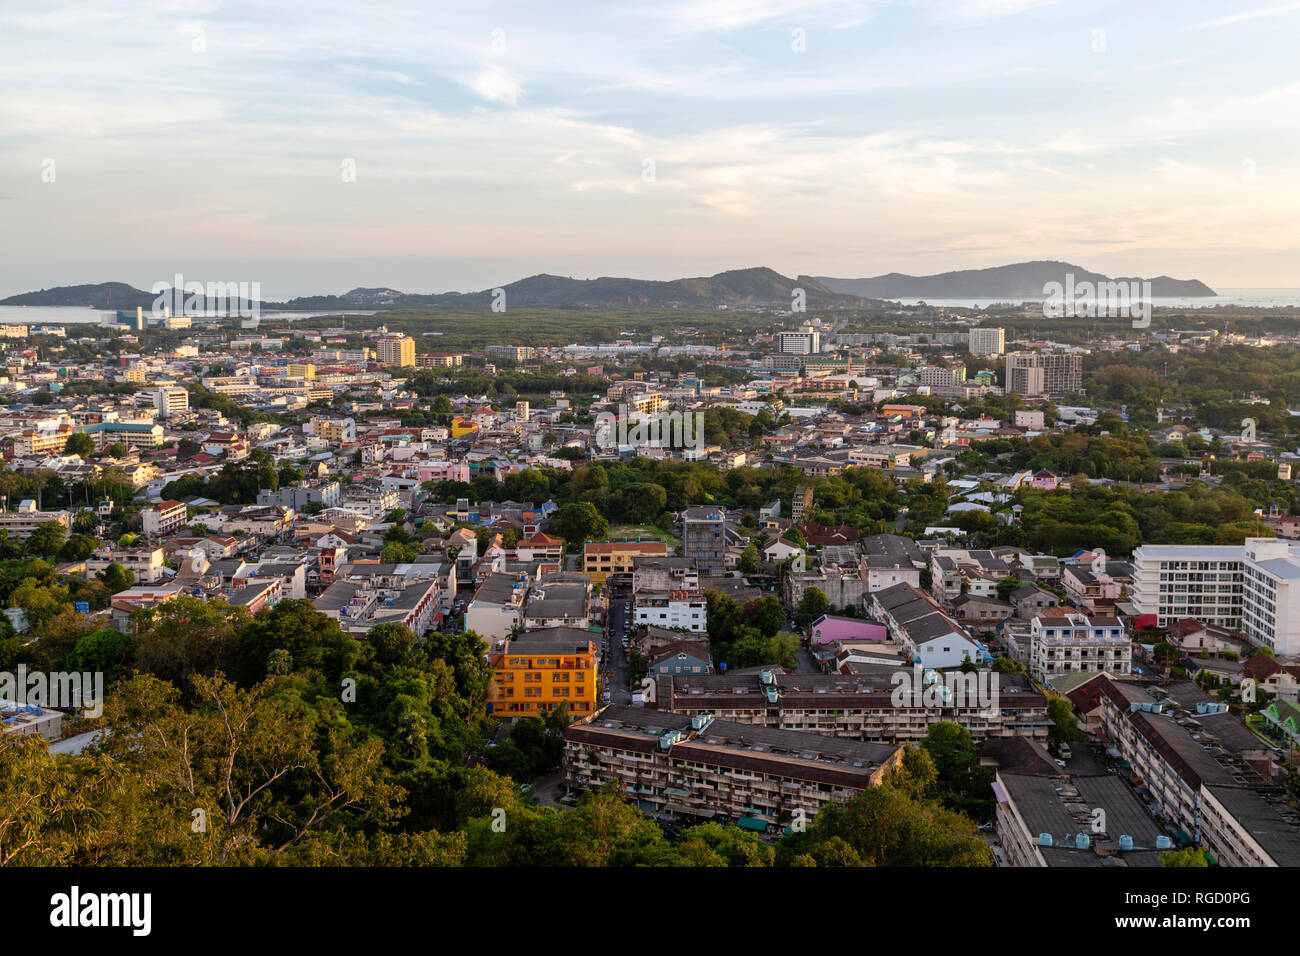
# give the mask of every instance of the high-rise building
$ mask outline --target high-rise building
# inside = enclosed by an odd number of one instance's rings
[[[778,352],[784,354],[818,354],[821,350],[821,332],[810,327],[806,327],[798,331],[786,331],[778,333],[777,338]]]
[[[997,356],[1005,353],[1005,333],[1003,328],[972,328],[969,332],[969,352],[975,356]]]
[[[1185,619],[1239,630],[1255,645],[1270,648],[1278,658],[1300,655],[1300,542],[1271,538],[1248,538],[1243,545],[1143,545],[1134,551],[1132,598],[1141,622],[1165,628]]]
[[[726,544],[725,539],[725,509],[709,506],[688,507],[682,514],[683,534],[683,556],[695,561],[697,570],[701,573],[722,573],[725,569]]]
[[[187,411],[189,407],[188,391],[184,388],[178,387],[164,387],[156,389],[153,393],[153,403],[161,418],[169,418],[181,412]]]
[[[1132,599],[1140,623],[1165,628],[1184,619],[1193,619],[1203,623],[1235,629],[1241,624],[1243,547],[1206,545],[1144,545],[1134,550],[1132,563],[1133,569]]]
[[[1022,397],[1061,396],[1076,393],[1082,389],[1082,355],[1077,352],[1014,352],[1007,355],[1007,391],[1019,393]],[[1033,370],[1041,370],[1041,383]]]
[[[415,342],[411,337],[400,334],[384,335],[378,340],[376,348],[377,358],[380,364],[392,366],[411,367],[415,366]]]

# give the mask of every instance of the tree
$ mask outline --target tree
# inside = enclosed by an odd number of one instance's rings
[[[553,528],[558,535],[562,537],[571,551],[579,549],[585,541],[603,539],[609,537],[609,523],[590,502],[571,502],[560,507],[553,520]]]
[[[76,455],[84,459],[92,457],[96,451],[94,441],[90,435],[82,432],[75,432],[68,437],[64,450],[65,455]]]
[[[97,575],[112,594],[128,589],[134,585],[135,577],[134,573],[118,562],[112,562]]]
[[[26,553],[43,557],[50,557],[56,555],[65,542],[66,536],[66,529],[57,522],[41,522],[33,531],[26,541]]]
[[[809,587],[804,590],[799,603],[795,621],[802,627],[807,627],[830,610],[830,603],[825,593],[815,587]]]
[[[67,655],[66,665],[69,670],[80,672],[103,672],[106,682],[111,683],[122,674],[130,658],[131,637],[113,628],[105,628],[82,637],[77,643],[73,651]]]
[[[1160,855],[1161,867],[1184,868],[1203,868],[1209,865],[1203,850],[1193,846],[1189,846],[1180,850],[1168,852]]]
[[[749,574],[755,573],[759,570],[760,564],[759,552],[755,544],[751,541],[747,545],[743,552],[738,564],[738,568],[742,573]]]

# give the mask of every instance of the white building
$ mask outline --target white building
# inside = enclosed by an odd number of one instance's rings
[[[1035,616],[1031,624],[1030,647],[1030,674],[1035,680],[1044,681],[1056,676],[1073,673],[1094,673],[1129,674],[1131,670],[1131,641],[1121,619],[1111,616],[1089,616],[1079,613],[1070,613],[1067,609],[1053,608]]]
[[[1133,603],[1140,616],[1154,615],[1156,625],[1164,628],[1185,618],[1242,631],[1253,644],[1271,648],[1278,657],[1300,656],[1300,542],[1271,538],[1250,538],[1241,546],[1195,546],[1143,545],[1133,555]]]
[[[972,328],[969,332],[969,352],[975,356],[997,356],[1005,353],[1005,334],[1003,328]]]
[[[669,629],[680,629],[697,633],[706,631],[707,617],[707,601],[701,591],[673,590],[665,592],[643,591],[637,593],[633,613],[635,626],[654,626]]]
[[[1153,616],[1155,625],[1163,628],[1186,618],[1234,629],[1241,625],[1243,547],[1210,545],[1144,545],[1133,551],[1132,601],[1139,617]]]
[[[155,390],[152,394],[153,405],[158,411],[159,417],[168,418],[189,409],[189,392],[183,387],[163,387]]]
[[[1241,631],[1255,644],[1271,648],[1277,657],[1289,657],[1300,654],[1300,556],[1292,547],[1292,543],[1283,539],[1251,538],[1245,541],[1242,586]]]
[[[785,331],[778,333],[777,340],[778,352],[782,354],[794,354],[799,355],[816,354],[821,351],[821,332],[808,327],[798,331]]]

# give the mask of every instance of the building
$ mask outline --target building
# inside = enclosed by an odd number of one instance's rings
[[[806,327],[798,331],[785,331],[778,333],[776,337],[777,341],[778,353],[801,355],[818,354],[821,350],[821,332],[810,327]]]
[[[1280,657],[1300,655],[1300,543],[1275,538],[1250,538],[1241,546],[1144,545],[1134,551],[1132,598],[1140,623],[1165,628],[1188,617],[1209,625],[1241,630],[1252,644],[1270,648]]]
[[[978,357],[995,356],[1002,355],[1005,351],[1005,333],[1003,328],[972,328],[969,332],[969,350],[971,354]]]
[[[152,450],[163,443],[164,431],[162,426],[152,421],[113,421],[86,425],[83,430],[92,436],[98,451],[120,443],[128,448]]]
[[[1160,856],[1173,849],[1173,842],[1126,784],[1111,773],[1066,774],[1038,745],[1025,744],[1035,750],[1029,759],[1022,758],[1019,765],[997,770],[993,788],[997,803],[995,833],[1012,867],[1160,867]],[[1103,809],[1103,813],[1094,817],[1093,808]]]
[[[413,338],[400,334],[382,335],[378,340],[376,346],[377,360],[380,364],[401,367],[413,367],[415,363],[415,343]]]
[[[1008,392],[1017,392],[1024,397],[1061,396],[1077,393],[1082,389],[1082,355],[1078,352],[1053,351],[1049,352],[1014,352],[1007,355],[1007,372],[1006,387]],[[1042,370],[1041,382],[1032,370]]]
[[[803,521],[811,512],[814,496],[814,491],[812,487],[801,487],[795,489],[792,499],[791,520],[796,523]]]
[[[493,673],[486,706],[488,713],[503,716],[536,716],[566,705],[569,713],[575,717],[587,717],[595,712],[597,688],[597,648],[590,632],[576,628],[555,627],[521,633],[517,637],[497,639],[488,654]]]
[[[13,441],[14,454],[21,458],[38,458],[62,454],[69,438],[75,431],[72,426],[65,423],[51,428],[24,429],[14,436]]]
[[[494,345],[485,347],[484,353],[487,357],[519,362],[527,361],[536,358],[536,349],[529,346],[512,346]]]
[[[594,584],[604,584],[609,575],[624,575],[633,573],[635,559],[642,557],[666,557],[668,553],[664,541],[638,539],[604,542],[588,542],[584,544],[583,571]]]
[[[722,719],[748,725],[810,732],[830,736],[894,743],[921,741],[935,722],[946,721],[961,723],[977,741],[993,737],[1018,736],[1046,739],[1050,725],[1046,698],[1022,675],[999,674],[996,686],[990,678],[972,674],[936,675],[934,671],[903,666],[875,665],[853,674],[785,674],[774,668],[710,675],[676,674],[658,680],[655,703],[662,710],[685,714],[707,710]],[[938,677],[945,687],[927,699],[923,690]],[[898,693],[905,682],[921,685],[916,696]]]
[[[1205,545],[1143,545],[1133,551],[1133,578],[1131,595],[1139,626],[1166,627],[1187,618],[1231,629],[1240,628],[1243,593],[1242,568],[1245,557],[1245,547]]]
[[[1031,622],[1030,651],[1030,675],[1041,682],[1063,674],[1100,672],[1124,675],[1131,673],[1131,640],[1123,623],[1118,617],[1074,613],[1065,608],[1049,608],[1040,612]]]
[[[460,354],[444,353],[423,353],[416,356],[416,365],[421,368],[440,367],[456,367],[463,365],[463,358]]]
[[[187,520],[187,506],[181,501],[167,500],[142,511],[142,529],[146,536],[165,536],[183,527]]]
[[[492,573],[485,576],[466,608],[464,630],[475,632],[486,639],[506,637],[514,627],[522,627],[522,612],[527,589],[527,580],[518,574]]]
[[[353,418],[335,419],[312,418],[310,425],[313,433],[316,437],[332,444],[336,444],[356,441],[356,424]]]
[[[566,733],[564,764],[567,784],[578,789],[595,790],[614,782],[646,812],[671,815],[695,822],[714,819],[758,831],[776,831],[794,821],[806,822],[830,801],[846,801],[869,787],[879,785],[902,758],[901,747],[733,723],[705,713],[681,714],[612,705],[589,720],[573,724]]]
[[[189,394],[187,389],[179,387],[162,387],[153,391],[152,396],[153,404],[161,418],[169,418],[189,409]]]
[[[1243,547],[1241,606],[1241,630],[1253,644],[1270,648],[1279,657],[1292,657],[1300,653],[1300,555],[1292,550],[1292,544],[1284,539],[1264,538],[1248,538]]]
[[[632,619],[637,627],[652,625],[662,628],[702,633],[707,630],[707,602],[702,590],[682,590],[656,591],[644,590],[636,593]]]
[[[66,511],[48,512],[39,510],[35,501],[31,499],[23,499],[13,511],[0,511],[0,530],[6,531],[10,539],[26,540],[42,524],[56,523],[66,530],[70,527],[70,517]]]
[[[1099,678],[1101,731],[1110,744],[1112,755],[1122,760],[1133,784],[1143,788],[1168,825],[1185,844],[1206,847],[1220,866],[1300,866],[1300,816],[1282,800],[1274,778],[1271,752],[1233,715],[1226,713],[1226,704],[1212,702],[1198,692],[1200,699],[1180,701],[1178,692],[1157,699],[1145,688],[1107,676]]]
[[[712,506],[693,506],[683,511],[681,517],[683,529],[683,556],[694,560],[697,570],[702,574],[721,574],[726,568],[726,551],[725,510]]]

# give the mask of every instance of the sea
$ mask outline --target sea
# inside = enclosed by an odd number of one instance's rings
[[[1219,295],[1208,297],[1152,297],[1152,305],[1157,308],[1183,308],[1188,309],[1211,308],[1218,306],[1245,306],[1263,308],[1300,308],[1300,288],[1224,288]],[[995,298],[973,299],[966,298],[888,299],[904,306],[914,306],[923,302],[931,306],[980,309],[1001,305],[1019,305],[1042,302],[1042,295],[1030,298]]]

